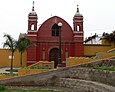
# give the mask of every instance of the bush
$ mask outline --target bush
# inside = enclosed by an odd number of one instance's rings
[[[18,72],[18,69],[14,69],[11,71],[15,72]],[[9,69],[4,70],[10,72],[10,69]]]
[[[1,85],[0,86],[0,92],[6,89],[5,86]]]

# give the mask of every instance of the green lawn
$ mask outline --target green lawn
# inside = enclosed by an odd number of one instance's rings
[[[32,90],[34,89],[30,90],[26,90],[16,89],[7,89],[0,91],[1,92],[62,92],[64,91],[59,91],[47,90]]]
[[[8,88],[2,85],[0,85],[0,92],[62,92],[64,91],[59,91],[49,90],[45,90],[33,89],[21,89],[17,88],[19,89],[12,88]]]
[[[115,66],[98,66],[94,67],[95,69],[106,70],[115,71]]]

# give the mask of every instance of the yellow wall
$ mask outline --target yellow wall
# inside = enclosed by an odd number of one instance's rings
[[[16,76],[0,76],[0,80],[11,78],[14,78]]]
[[[96,55],[97,52],[106,52],[111,49],[112,49],[111,46],[112,45],[84,45],[84,56],[89,56]]]
[[[54,61],[40,61],[36,63],[29,66],[29,67],[34,66],[38,66],[42,68],[51,69],[55,68],[54,67]]]
[[[83,57],[69,57],[68,60],[67,66],[73,66],[81,64],[92,61],[92,60],[96,60],[95,59]]]
[[[68,60],[67,66],[73,66],[85,63],[90,62],[96,60],[107,58],[115,56],[115,53],[110,53],[104,52],[100,52],[96,54],[98,54],[98,56],[92,57],[91,58],[85,57],[69,57]]]
[[[111,57],[115,56],[115,53],[113,52],[99,52],[97,56],[96,57],[100,59],[108,58]]]
[[[42,72],[49,71],[49,69],[18,69],[18,76],[26,75],[38,73]]]
[[[111,49],[112,49],[111,45],[89,45],[85,44],[84,47],[84,56],[89,56],[96,55],[96,53],[101,52],[106,52],[110,50]],[[0,49],[0,67],[10,66],[10,61],[9,57],[11,54],[11,52],[9,50],[5,49]],[[14,64],[12,65],[16,66],[20,66],[20,54],[17,50],[14,54]],[[49,66],[53,68],[54,67],[54,63],[53,63],[46,62],[41,65],[43,66],[48,66],[49,68]],[[23,66],[27,65],[26,64],[26,52],[24,52],[23,55]],[[74,65],[74,64],[75,63],[71,64]],[[87,63],[87,60],[86,61]]]
[[[11,57],[11,52],[9,50],[5,49],[0,49],[0,67],[10,66],[10,62],[11,62],[9,58],[10,55]],[[14,60],[13,65],[16,66],[20,66],[20,54],[17,50],[14,54]],[[23,55],[23,66],[27,65],[26,64],[26,52],[24,52]]]

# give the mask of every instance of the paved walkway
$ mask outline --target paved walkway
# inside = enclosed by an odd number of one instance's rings
[[[0,73],[9,73],[9,72],[5,70],[10,70],[10,67],[3,67],[5,68],[0,68]],[[13,69],[19,69],[19,66],[18,68],[14,67]]]
[[[9,73],[5,70],[11,69],[9,68],[5,68],[7,67],[3,68],[0,68],[0,73]]]

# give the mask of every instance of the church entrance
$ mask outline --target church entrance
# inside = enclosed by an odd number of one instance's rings
[[[50,55],[49,53],[50,57],[50,61],[54,61],[54,68],[56,68],[58,63],[58,48],[54,48],[50,50]]]

